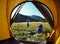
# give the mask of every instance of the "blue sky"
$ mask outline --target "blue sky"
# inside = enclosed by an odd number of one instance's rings
[[[34,15],[39,16],[43,18],[45,17],[40,13],[42,12],[38,12],[40,11],[31,3],[33,2],[26,2],[23,6],[19,13],[20,13],[24,15],[30,16]]]
[[[32,2],[26,2],[21,9],[19,13],[27,16],[31,16],[34,15],[39,16],[45,19],[45,18],[41,13],[40,11],[39,13],[39,11],[34,5]],[[17,6],[12,13],[11,19],[13,17],[16,11],[19,7],[20,6]]]

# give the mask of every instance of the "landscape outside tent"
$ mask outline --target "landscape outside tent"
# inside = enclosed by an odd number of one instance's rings
[[[46,34],[44,33],[48,32],[52,32],[52,29],[47,22],[30,22],[30,24],[29,29],[26,25],[26,22],[21,22],[23,23],[13,23],[12,28],[13,33],[15,37],[21,39],[22,40],[26,40],[35,41],[33,40],[38,41],[45,41],[46,39]],[[42,33],[37,33],[33,35],[30,35],[30,32],[36,32],[38,24],[42,24],[43,25],[43,29]],[[37,38],[36,39],[36,37],[37,37]]]
[[[47,21],[40,11],[38,11],[38,9],[30,2],[25,3],[24,6],[22,8],[19,13],[17,15],[15,19],[15,23],[12,24],[11,28],[12,28],[12,31],[16,39],[17,38],[22,40],[28,40],[28,41],[37,41],[37,42],[40,42],[40,41],[46,41],[46,38],[47,37],[46,34],[48,32],[50,33],[52,32],[52,29]],[[43,28],[41,33],[37,33],[37,28],[38,28],[38,25],[42,25],[43,27],[42,27]],[[29,27],[27,26],[27,23],[29,24]],[[32,32],[33,34],[31,34]],[[32,9],[35,8],[35,9]],[[28,4],[28,3],[30,3]],[[30,20],[28,21],[28,20]],[[25,8],[24,8],[25,7]],[[32,10],[32,11],[31,10]],[[28,22],[29,22],[29,23]]]

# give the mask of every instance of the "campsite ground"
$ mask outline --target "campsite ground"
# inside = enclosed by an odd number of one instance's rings
[[[28,27],[27,28],[27,23],[25,22],[22,22],[18,23],[13,23],[11,27],[12,27],[12,31],[15,37],[20,39],[23,40],[38,41],[45,41],[46,40],[46,36],[45,32],[48,32],[46,31],[51,32],[52,32],[52,28],[50,26],[47,22],[30,22],[30,26]],[[31,35],[28,33],[32,32],[36,32],[37,28],[37,26],[40,24],[44,25],[43,26],[43,33]],[[37,37],[37,38],[36,39],[36,37]]]

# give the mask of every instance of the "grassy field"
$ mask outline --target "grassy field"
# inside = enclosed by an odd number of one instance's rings
[[[46,40],[46,36],[45,33],[41,33],[32,35],[29,34],[29,32],[36,32],[37,28],[38,25],[41,24],[43,25],[43,32],[50,31],[48,32],[52,32],[52,28],[50,26],[47,22],[30,22],[30,26],[28,28],[26,22],[21,22],[23,23],[13,23],[11,27],[12,29],[12,31],[15,37],[20,39],[23,40],[38,41],[45,41]]]

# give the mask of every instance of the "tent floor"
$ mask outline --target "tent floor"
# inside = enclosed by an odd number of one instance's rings
[[[13,38],[9,38],[9,39],[1,41],[0,40],[0,44],[52,44],[50,43],[46,42],[48,43],[44,42],[39,42],[41,43],[35,42],[28,41],[24,41],[17,39]]]

